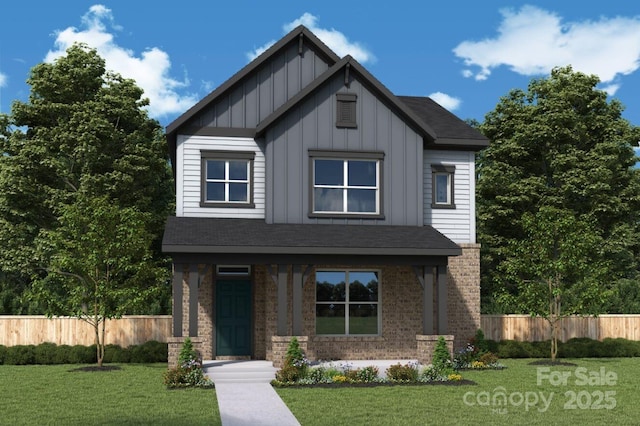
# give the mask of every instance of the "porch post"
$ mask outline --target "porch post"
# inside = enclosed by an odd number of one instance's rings
[[[189,271],[189,336],[194,337],[198,337],[198,302],[199,280],[198,264],[191,264]]]
[[[422,320],[423,335],[431,335],[434,331],[434,311],[433,298],[434,276],[434,267],[430,266],[425,266],[423,272],[424,276],[423,281],[423,304],[422,309],[423,313]]]
[[[277,300],[277,335],[282,336],[286,336],[287,334],[287,293],[288,270],[287,265],[282,265],[278,265]]]
[[[292,316],[293,326],[293,335],[298,336],[302,335],[302,291],[304,283],[301,269],[301,265],[293,265],[293,290],[292,294],[293,298]]]
[[[447,265],[437,265],[437,283],[438,287],[437,291],[438,307],[438,335],[446,335],[448,327],[447,320],[448,316],[447,307]]]
[[[183,287],[184,265],[173,263],[173,279],[172,286],[173,304],[172,315],[173,337],[182,337],[183,299]]]

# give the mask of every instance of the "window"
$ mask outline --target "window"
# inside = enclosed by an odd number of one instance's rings
[[[356,105],[357,95],[353,94],[340,93],[336,95],[337,102],[336,117],[336,127],[357,128],[356,115]]]
[[[382,153],[311,152],[312,159],[311,167],[312,173],[311,181],[313,186],[311,193],[311,216],[359,215],[366,217],[381,217],[381,187]]]
[[[249,152],[210,151],[202,151],[202,184],[201,206],[206,207],[253,207],[252,200],[252,185],[253,163],[255,153]]]
[[[251,267],[247,265],[237,266],[232,266],[218,265],[216,268],[217,276],[249,276],[251,273]]]
[[[454,197],[454,180],[455,166],[447,165],[437,165],[431,165],[432,173],[432,208],[455,208]]]
[[[379,273],[377,271],[316,271],[316,335],[380,335]]]

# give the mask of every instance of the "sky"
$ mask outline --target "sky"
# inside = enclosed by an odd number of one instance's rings
[[[84,42],[98,50],[108,68],[136,81],[150,101],[148,113],[165,127],[297,25],[304,24],[340,56],[350,54],[396,95],[429,96],[461,118],[481,121],[511,89],[525,89],[532,79],[547,77],[553,67],[571,65],[574,70],[597,75],[602,83],[598,86],[625,106],[624,117],[636,126],[640,124],[640,10],[633,1],[623,0],[568,2],[502,0],[442,2],[396,0],[392,3],[364,1],[308,1],[260,0],[153,2],[145,0],[63,1],[32,0],[4,3],[0,8],[0,112],[9,114],[13,100],[28,101],[30,86],[26,83],[31,68],[39,63],[55,61],[75,42]]]

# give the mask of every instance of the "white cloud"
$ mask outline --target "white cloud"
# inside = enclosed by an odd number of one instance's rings
[[[459,98],[453,97],[444,93],[440,92],[433,92],[427,96],[436,102],[449,111],[453,111],[459,108],[462,102]]]
[[[473,76],[477,80],[486,80],[495,68],[504,65],[516,73],[528,76],[547,74],[555,67],[570,65],[577,71],[597,75],[603,83],[612,83],[622,75],[633,73],[640,67],[640,17],[619,17],[611,18],[601,17],[598,21],[563,22],[561,17],[554,13],[533,6],[525,5],[518,11],[506,9],[500,11],[503,17],[496,38],[487,38],[481,41],[464,41],[454,48],[454,53],[463,60],[467,67],[480,67],[475,73],[470,69],[463,70],[463,76]],[[607,86],[614,91],[618,88],[618,83]]]
[[[0,72],[0,88],[5,87],[7,83],[7,78],[6,74]]]
[[[169,55],[157,47],[149,48],[137,56],[133,51],[120,46],[114,41],[114,35],[109,31],[118,31],[122,28],[115,25],[111,10],[102,5],[95,5],[90,7],[88,12],[81,18],[82,28],[70,27],[56,33],[55,50],[48,52],[44,61],[50,62],[65,54],[67,48],[76,42],[85,43],[91,47],[96,49],[100,56],[105,59],[107,68],[120,74],[124,77],[134,79],[139,87],[144,90],[144,96],[149,98],[150,102],[148,109],[150,116],[156,118],[183,111],[192,106],[198,99],[195,95],[182,95],[178,91],[189,86],[189,81],[186,77],[181,80],[177,80],[169,75],[171,64]]]
[[[283,25],[283,32],[286,34],[295,28],[300,25],[304,25],[312,32],[340,57],[351,55],[358,61],[362,63],[373,63],[377,60],[372,53],[358,42],[349,41],[345,35],[333,28],[329,29],[322,28],[318,26],[318,17],[305,12],[302,16],[289,23]],[[248,60],[254,59],[274,44],[277,41],[273,40],[247,53]]]

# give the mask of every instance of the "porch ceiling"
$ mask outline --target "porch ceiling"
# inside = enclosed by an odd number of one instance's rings
[[[266,224],[264,220],[248,219],[229,219],[178,217],[169,217],[166,224],[162,247],[164,253],[177,254],[195,253],[204,254],[257,254],[280,255],[334,255],[383,256],[456,256],[462,253],[458,245],[430,226],[345,225],[293,224]]]

